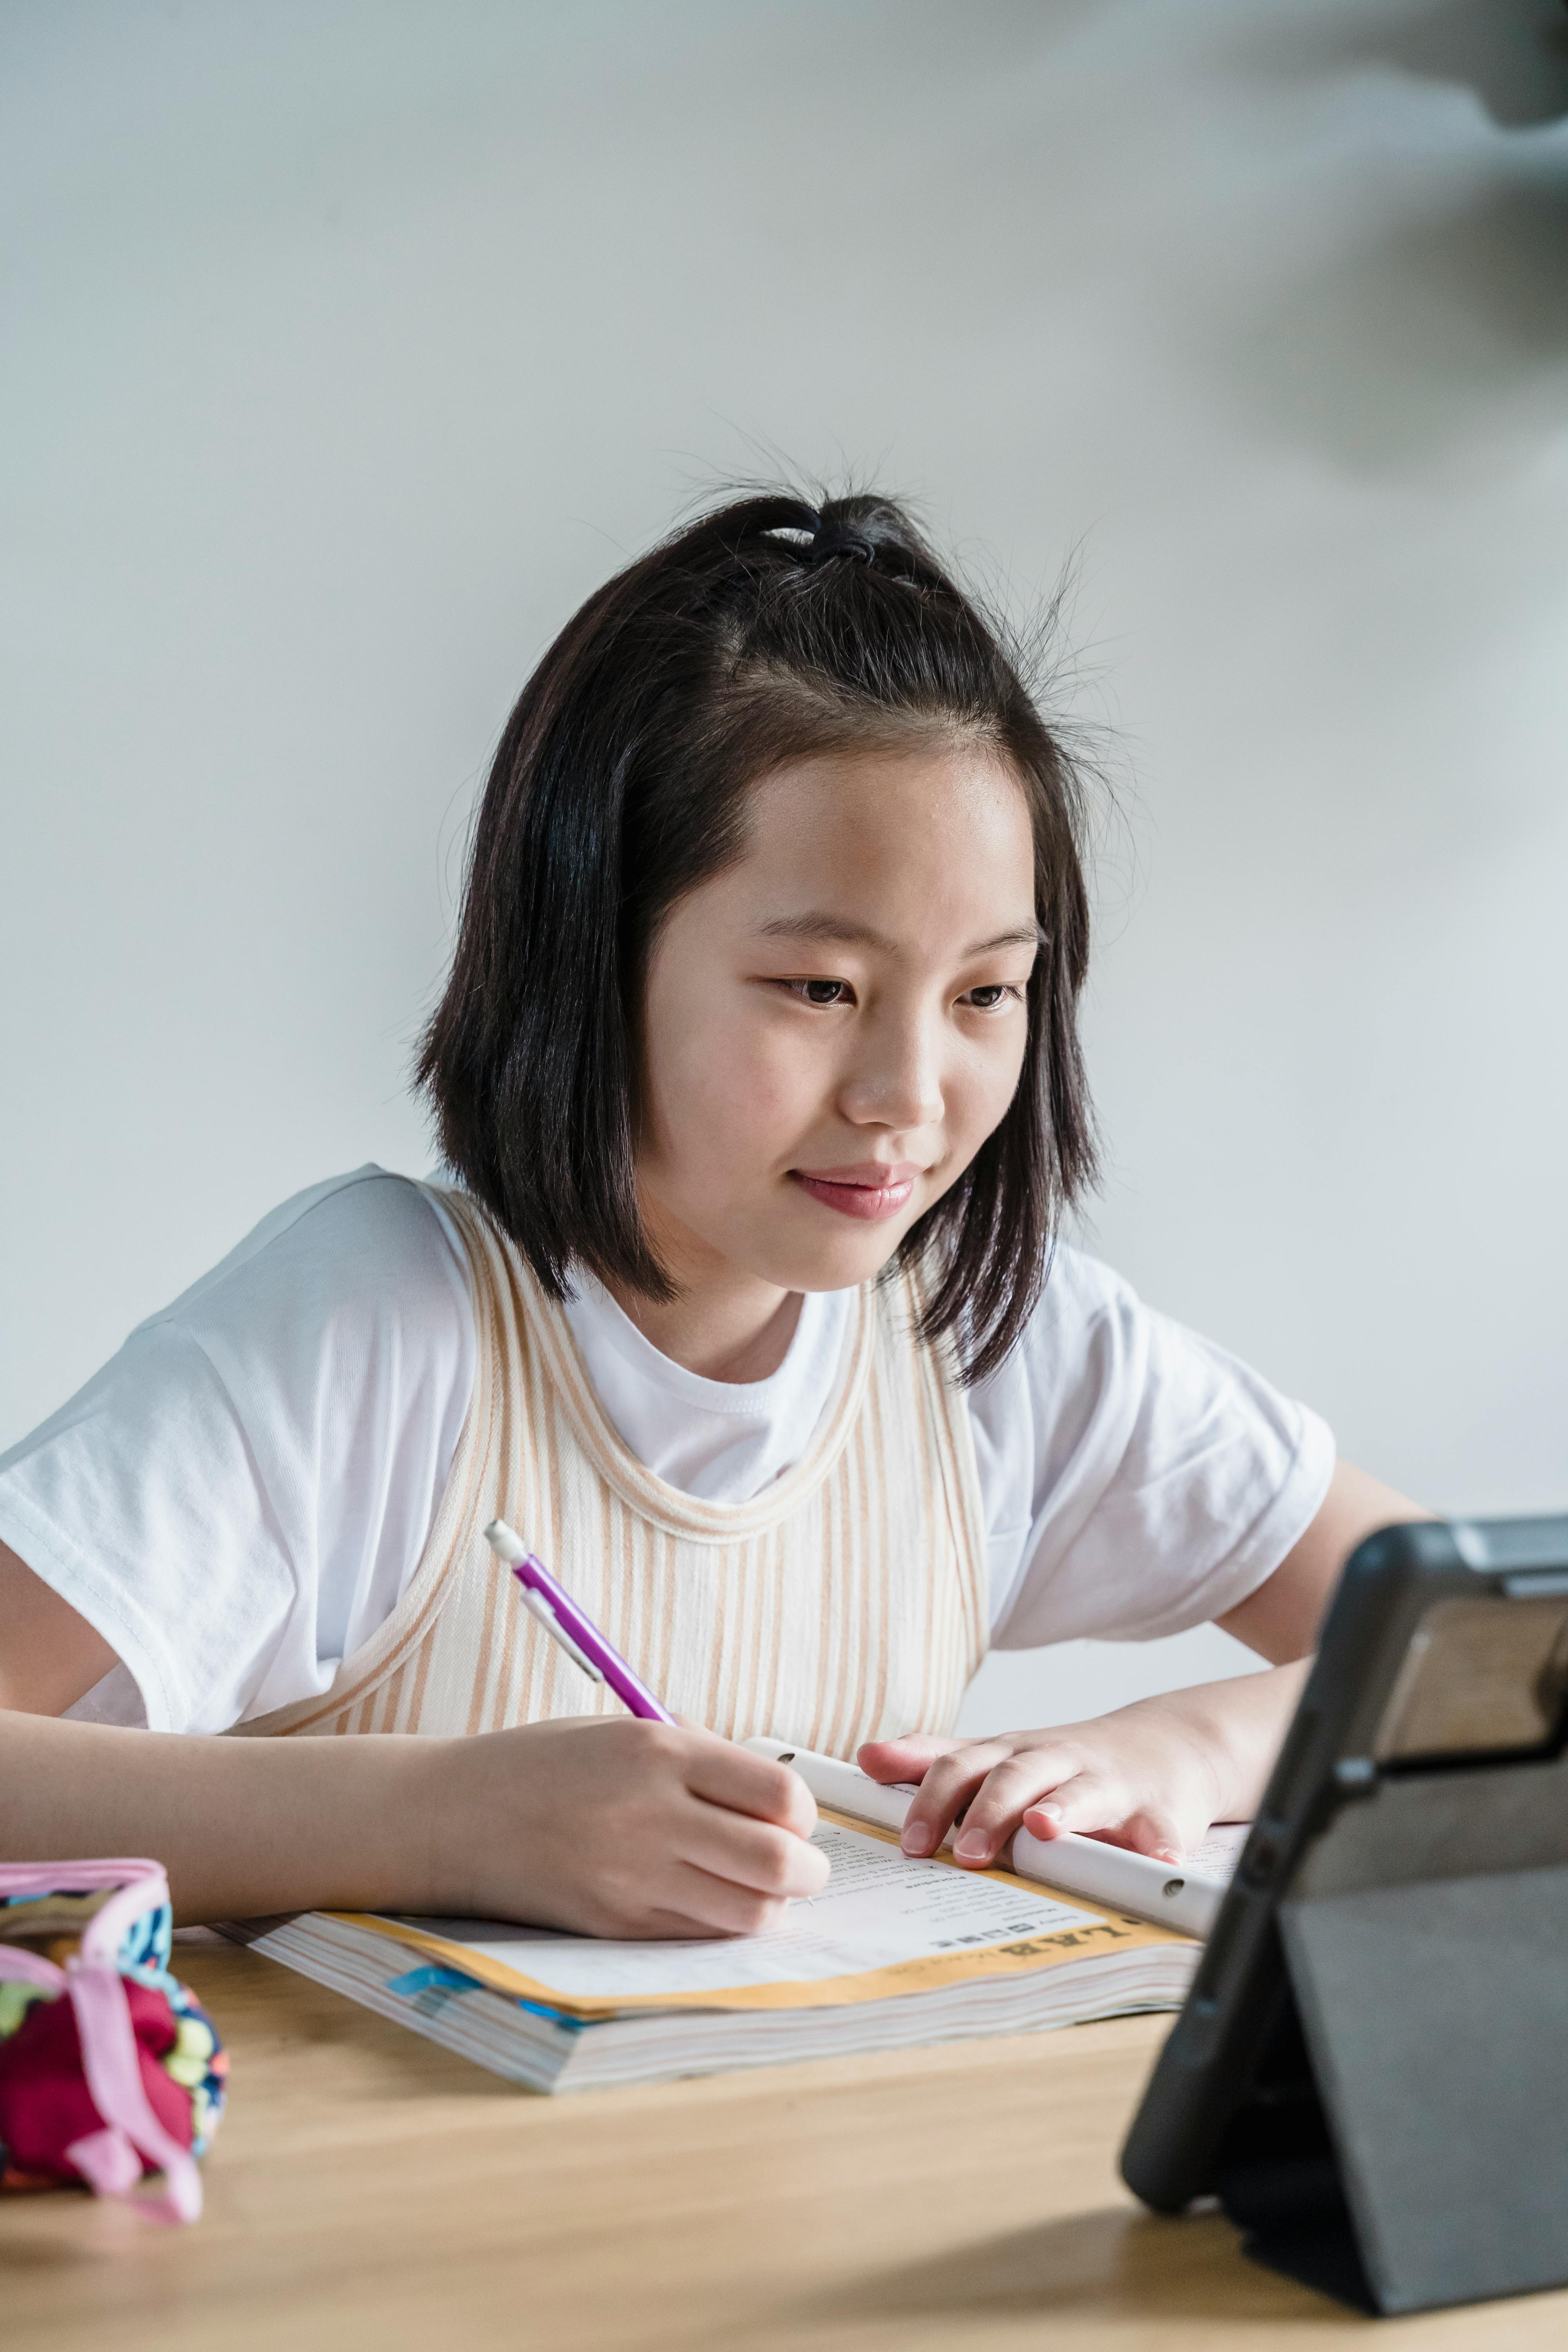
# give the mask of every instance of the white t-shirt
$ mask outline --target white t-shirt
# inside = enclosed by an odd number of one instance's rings
[[[0,1538],[104,1636],[123,1664],[70,1712],[169,1730],[214,1731],[328,1689],[338,1664],[387,1619],[416,1568],[453,1456],[474,1376],[474,1326],[457,1240],[432,1192],[370,1166],[307,1191],[274,1212],[214,1270],[144,1324],[71,1401],[0,1460]],[[1334,1467],[1331,1432],[1235,1359],[1143,1306],[1123,1281],[1091,1257],[1063,1248],[1021,1342],[996,1374],[967,1391],[986,1528],[993,1642],[1020,1649],[1087,1635],[1142,1639],[1223,1615],[1268,1577],[1316,1514]],[[807,1295],[785,1360],[769,1380],[738,1386],[702,1379],[659,1354],[595,1282],[584,1279],[568,1309],[576,1343],[610,1419],[642,1463],[673,1486],[713,1500],[744,1501],[801,1458],[834,1381],[850,1294]]]

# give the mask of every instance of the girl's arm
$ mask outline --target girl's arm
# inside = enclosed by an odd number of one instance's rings
[[[670,1937],[755,1931],[773,1922],[787,1897],[821,1891],[826,1859],[808,1843],[816,1809],[796,1775],[704,1732],[613,1717],[552,1722],[461,1740],[385,1735],[253,1739],[160,1733],[54,1719],[116,1663],[109,1645],[14,1554],[0,1545],[0,1851],[11,1861],[142,1853],[163,1863],[182,1922],[328,1906],[489,1916],[602,1935]]]
[[[868,1743],[858,1754],[862,1769],[880,1781],[919,1780],[902,1835],[906,1853],[932,1852],[959,1812],[968,1807],[953,1854],[976,1867],[994,1862],[1021,1824],[1044,1840],[1066,1831],[1094,1833],[1163,1859],[1177,1860],[1199,1842],[1212,1821],[1248,1819],[1255,1812],[1310,1668],[1310,1653],[1344,1561],[1363,1538],[1382,1526],[1432,1515],[1348,1463],[1340,1462],[1316,1517],[1279,1566],[1258,1591],[1217,1622],[1274,1664],[1271,1670],[1149,1698],[1087,1722],[963,1743],[916,1737]]]

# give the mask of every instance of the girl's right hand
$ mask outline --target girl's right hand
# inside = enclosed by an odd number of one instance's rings
[[[434,1744],[426,1836],[435,1911],[492,1917],[610,1937],[676,1938],[753,1934],[778,1922],[789,1899],[818,1894],[830,1874],[826,1857],[809,1843],[817,1811],[803,1781],[790,1769],[702,1730],[621,1717],[562,1719]]]

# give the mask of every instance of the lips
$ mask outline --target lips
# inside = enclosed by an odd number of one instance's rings
[[[862,1163],[851,1168],[817,1171],[792,1170],[793,1180],[813,1199],[843,1215],[867,1222],[881,1221],[900,1213],[910,1199],[921,1169],[906,1164]]]

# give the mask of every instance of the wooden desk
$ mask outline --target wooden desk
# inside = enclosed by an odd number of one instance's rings
[[[1568,2293],[1387,2324],[1364,2321],[1249,2264],[1217,2216],[1163,2222],[1138,2210],[1115,2177],[1115,2152],[1166,2020],[1127,2020],[1050,2034],[550,2100],[531,2096],[249,1952],[184,1945],[176,1964],[212,2010],[233,2053],[233,2101],[206,2169],[207,2215],[194,2230],[170,2231],[68,2192],[0,2204],[0,2309],[6,2343],[42,2352],[105,2345],[119,2352],[489,2352],[489,2347],[652,2352],[994,2352],[1026,2345],[1035,2352],[1251,2352],[1265,2347],[1308,2352],[1380,2326],[1402,2352],[1557,2347],[1568,2337]]]

